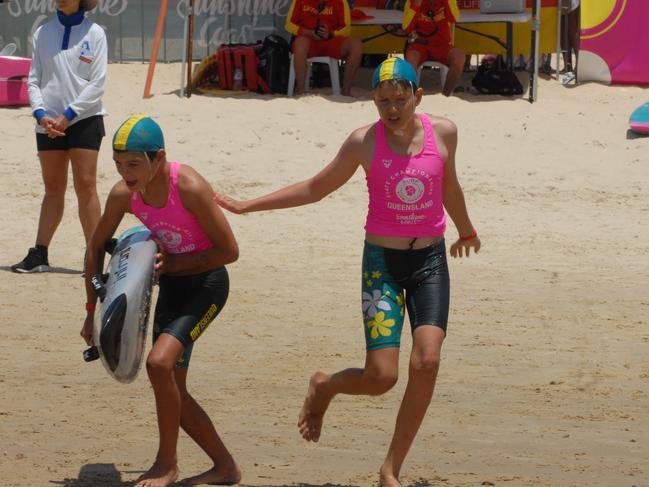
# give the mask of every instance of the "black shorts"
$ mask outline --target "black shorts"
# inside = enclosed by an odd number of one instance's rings
[[[77,149],[87,149],[99,151],[102,139],[105,135],[103,116],[97,115],[79,121],[71,125],[67,128],[64,136],[52,138],[45,134],[37,133],[36,135],[38,151],[45,151]]]
[[[410,250],[402,250],[385,248],[365,242],[362,269],[362,307],[367,350],[374,350],[390,347],[399,347],[402,327],[406,308],[408,314],[412,330],[421,325],[431,325],[439,327],[446,333],[448,319],[450,298],[450,282],[444,240],[425,248]]]
[[[161,276],[159,283],[159,293],[156,305],[153,328],[153,342],[163,333],[167,333],[173,336],[183,344],[185,348],[183,355],[176,366],[187,369],[194,343],[208,326],[220,312],[225,304],[229,293],[229,277],[225,267],[220,267],[200,274],[187,276]]]

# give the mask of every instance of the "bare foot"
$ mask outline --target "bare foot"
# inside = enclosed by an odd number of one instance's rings
[[[381,473],[378,487],[402,487],[402,485],[394,475]]]
[[[150,469],[138,479],[134,487],[167,487],[176,481],[179,473],[176,464],[170,467],[162,464],[156,461]]]
[[[354,94],[351,90],[343,90],[341,93],[342,97],[343,96],[354,98],[359,98],[360,96],[361,95]]]
[[[211,469],[198,475],[181,480],[181,484],[192,485],[199,485],[203,484],[214,485],[235,485],[239,483],[241,479],[241,472],[235,464],[224,466],[225,465],[218,466],[216,465]]]
[[[310,379],[309,387],[305,398],[304,403],[299,415],[298,424],[299,431],[305,440],[317,442],[320,437],[324,415],[332,398],[330,394],[326,392],[326,384],[330,376],[322,372],[316,372]]]

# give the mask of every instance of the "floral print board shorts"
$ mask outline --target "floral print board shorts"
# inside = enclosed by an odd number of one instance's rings
[[[404,250],[384,248],[365,242],[362,267],[362,308],[367,351],[390,347],[399,347],[406,307],[412,331],[417,327],[423,325],[436,325],[446,333],[449,312],[450,284],[444,239],[434,245],[422,249]]]

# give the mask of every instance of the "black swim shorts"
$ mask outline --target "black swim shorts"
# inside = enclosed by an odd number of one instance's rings
[[[159,282],[159,293],[155,311],[153,329],[153,342],[163,333],[171,334],[186,347],[183,354],[176,367],[188,368],[194,342],[198,339],[208,326],[220,312],[226,303],[229,292],[229,277],[225,267],[220,267],[200,274],[185,276],[175,276],[161,275]]]
[[[102,139],[105,135],[105,130],[103,120],[103,116],[97,115],[79,121],[70,125],[66,130],[64,136],[52,138],[45,134],[36,133],[38,151],[68,150],[71,149],[87,149],[99,151]]]

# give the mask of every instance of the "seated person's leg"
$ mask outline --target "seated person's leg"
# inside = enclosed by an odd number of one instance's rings
[[[305,36],[297,36],[292,43],[292,50],[294,58],[295,79],[296,79],[295,93],[300,94],[304,93],[307,70],[307,59],[315,55],[311,53],[314,42],[309,38]]]
[[[472,70],[471,61],[472,55],[470,54],[466,54],[465,56],[465,60],[463,70],[467,72]]]
[[[342,89],[342,95],[351,96],[351,89],[356,72],[362,60],[362,43],[359,39],[352,37],[345,37],[340,50],[340,58],[345,61],[345,67],[343,84]]]
[[[422,45],[412,43],[414,44],[407,44],[405,49],[404,56],[405,60],[409,62],[415,69],[418,69],[420,65],[424,62],[428,60],[428,55],[426,47]]]
[[[576,71],[572,61],[573,61],[572,55],[574,51],[575,59],[579,54],[580,34],[580,7],[577,7],[574,11],[570,12],[567,19],[568,25],[568,52],[571,71]]]
[[[453,91],[463,71],[465,60],[465,54],[460,48],[452,48],[449,52],[445,63],[449,69],[443,89],[443,94],[448,97]]]

